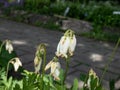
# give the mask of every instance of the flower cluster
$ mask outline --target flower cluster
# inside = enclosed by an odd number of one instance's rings
[[[41,64],[43,64],[42,67],[42,74],[44,74],[44,71],[48,70],[50,67],[51,72],[50,70],[50,76],[51,74],[54,78],[54,80],[60,80],[60,78],[59,78],[61,66],[59,62],[59,57],[65,58],[67,62],[68,57],[73,56],[73,53],[75,49],[76,45],[76,39],[75,35],[73,31],[69,29],[70,30],[67,30],[61,38],[58,44],[57,49],[55,53],[55,57],[45,66],[46,59],[45,57],[46,53],[46,49],[45,44],[40,44],[37,48],[35,55],[34,62],[35,73],[39,73],[39,72],[41,68]],[[22,64],[20,60],[18,60],[20,59],[16,57],[16,58],[11,59],[8,64],[9,67],[9,63],[13,64],[15,70],[16,72],[21,65],[22,67]],[[7,51],[11,54],[13,50],[13,47],[10,40],[6,40],[5,43],[5,47]]]
[[[65,36],[62,36],[59,42],[57,47],[56,56],[61,57],[59,56],[67,58],[69,54],[71,56],[72,56],[76,46],[76,38],[74,32],[71,30],[67,30],[64,35]]]
[[[52,59],[54,60],[52,60],[46,65],[45,70],[45,71],[49,69],[50,67],[51,69],[51,73],[50,73],[54,78],[56,80],[60,80],[59,76],[60,74],[60,67],[61,67],[59,62],[58,61],[58,57],[63,57],[64,59],[64,56],[67,60],[68,56],[73,56],[73,53],[75,49],[76,45],[76,39],[75,35],[73,31],[69,29],[69,30],[66,31],[64,35],[65,36],[62,36],[58,44],[56,54],[55,52],[56,56]]]

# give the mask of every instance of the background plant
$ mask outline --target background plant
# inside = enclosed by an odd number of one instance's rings
[[[52,16],[57,15],[55,14],[64,16],[65,10],[69,7],[70,9],[66,15],[68,17],[76,18],[81,20],[85,20],[91,22],[94,29],[87,33],[82,33],[81,35],[91,38],[97,39],[99,40],[116,42],[120,35],[120,30],[119,32],[120,24],[120,15],[118,14],[114,14],[114,11],[120,11],[120,7],[119,4],[120,4],[118,0],[113,1],[105,0],[106,1],[95,0],[89,1],[91,0],[82,0],[84,1],[78,0],[51,0],[53,1],[47,0],[25,0],[21,7],[21,5],[15,6],[17,5],[11,6],[9,4],[9,7],[4,9],[3,11],[6,17],[10,17],[11,13],[11,11],[16,10],[23,10],[27,12],[28,14],[28,15],[15,15],[18,17],[14,17],[11,19],[22,22],[26,22],[27,21],[29,24],[29,20],[27,20],[29,17],[29,14],[38,14],[38,15],[40,14]],[[34,22],[34,25],[32,22],[33,25],[40,26],[51,29],[60,29],[60,26],[55,24],[57,23],[51,20],[45,24],[42,22],[38,21]],[[55,17],[51,17],[53,18]]]

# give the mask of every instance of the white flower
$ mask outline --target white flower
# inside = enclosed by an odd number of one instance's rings
[[[63,36],[62,36],[59,42],[57,47],[56,56],[58,56],[59,58],[59,56],[67,58],[67,53],[69,48],[70,42],[70,41],[69,37]]]
[[[59,56],[67,58],[69,53],[70,56],[72,56],[76,46],[76,41],[77,43],[76,38],[74,32],[71,30],[67,30],[64,35],[65,36],[62,36],[59,42],[57,47],[56,56],[61,57]]]
[[[76,46],[76,38],[74,34],[72,38],[71,36],[69,47],[69,52],[70,56],[72,56]]]
[[[5,44],[6,49],[9,53],[10,55],[12,53],[13,49],[13,47],[10,40],[6,40],[6,46]]]
[[[22,64],[21,61],[19,60],[19,58],[14,58],[14,59],[12,59],[12,61],[10,63],[12,63],[14,66],[15,71],[17,71],[19,67],[22,66]],[[13,61],[14,60],[14,61]]]
[[[54,78],[56,80],[60,80],[59,77],[60,71],[60,67],[61,67],[59,62],[56,62],[52,60],[53,61],[51,61],[46,65],[45,70],[45,71],[49,69],[50,68],[51,68],[51,72],[50,73]]]

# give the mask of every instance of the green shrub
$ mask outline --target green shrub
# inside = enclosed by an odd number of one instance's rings
[[[86,18],[88,21],[91,21],[97,25],[106,26],[113,26],[114,28],[114,26],[118,27],[120,24],[118,21],[120,21],[120,15],[115,15],[114,16],[113,11],[117,11],[119,10],[114,7],[106,3],[105,4],[101,4],[98,6],[93,6],[93,9],[89,8],[92,10],[89,10],[88,15]]]

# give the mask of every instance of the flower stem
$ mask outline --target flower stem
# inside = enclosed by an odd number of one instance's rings
[[[102,75],[100,81],[100,85],[102,81],[106,72],[107,72],[108,68],[114,57],[120,43],[120,38],[119,38],[117,43],[109,59],[108,58],[108,63],[106,65]]]
[[[46,59],[46,48],[43,56],[43,61],[42,70],[42,74],[43,76],[45,72],[44,67],[45,69]]]
[[[7,65],[6,76],[7,77],[8,77],[9,65],[11,60],[10,60]]]
[[[69,54],[68,57],[66,60],[66,67],[64,77],[63,84],[64,84],[66,79],[69,68],[70,58]]]
[[[8,76],[9,66],[12,60],[13,60],[17,57],[10,59],[7,65],[6,76]]]
[[[42,73],[41,86],[41,90],[45,89],[44,88],[44,83],[43,79],[45,72],[44,67],[45,69],[46,59],[46,48],[44,46],[45,51],[43,57],[43,62],[42,69]]]
[[[4,46],[5,42],[4,40],[0,46],[0,53],[1,55],[3,44]]]

